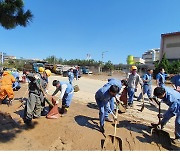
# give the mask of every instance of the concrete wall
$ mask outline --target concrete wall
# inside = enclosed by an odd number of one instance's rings
[[[162,37],[161,42],[160,58],[161,60],[164,53],[166,54],[166,58],[169,59],[180,59],[180,33],[179,35],[175,35],[167,36]]]

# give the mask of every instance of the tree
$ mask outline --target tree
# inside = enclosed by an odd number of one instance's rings
[[[59,64],[63,63],[63,62],[62,58],[59,58],[59,60],[56,56],[52,55],[53,56],[50,56],[45,59],[44,60],[51,64]]]
[[[30,10],[24,11],[24,5],[23,0],[0,0],[0,24],[6,29],[12,29],[19,25],[25,27],[32,21],[33,16]]]
[[[105,69],[110,70],[108,71],[112,71],[114,68],[114,66],[111,61],[109,61],[105,63],[104,68]]]
[[[172,74],[179,74],[180,72],[180,60],[176,61],[173,61],[171,65],[169,67],[169,73]]]

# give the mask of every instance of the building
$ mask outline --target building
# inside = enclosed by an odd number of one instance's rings
[[[145,61],[146,64],[153,64],[154,62],[159,60],[160,49],[158,48],[154,49],[151,49],[145,52],[142,56],[142,57]]]
[[[7,55],[6,53],[2,52],[0,52],[0,60],[2,65],[4,62],[5,61],[7,61],[11,59],[16,59],[16,57],[14,56]]]
[[[161,34],[161,41],[160,56],[160,61],[165,53],[166,58],[170,61],[179,60],[180,60],[180,32],[175,32],[171,33]]]
[[[139,57],[134,57],[133,59],[134,63],[144,64],[145,62],[145,60]]]

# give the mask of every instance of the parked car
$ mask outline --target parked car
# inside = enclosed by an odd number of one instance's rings
[[[63,74],[63,65],[57,64],[55,64],[53,70],[54,73],[61,75]]]
[[[82,67],[80,68],[83,74],[92,74],[92,70],[91,72],[88,67]]]

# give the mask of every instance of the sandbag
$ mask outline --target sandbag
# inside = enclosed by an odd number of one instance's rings
[[[78,85],[75,85],[74,88],[74,92],[78,92],[80,90]]]
[[[52,103],[54,106],[53,107],[49,106],[49,110],[50,110],[46,117],[46,118],[51,119],[56,119],[60,117],[59,113],[58,106],[56,103],[56,102],[52,97]]]

